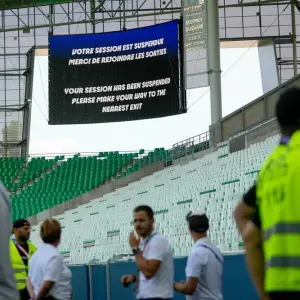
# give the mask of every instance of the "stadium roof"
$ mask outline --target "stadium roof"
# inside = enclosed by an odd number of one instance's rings
[[[19,106],[24,105],[25,91],[25,75],[28,71],[26,64],[26,54],[33,46],[40,47],[48,47],[48,33],[61,34],[80,34],[98,32],[107,32],[146,26],[164,22],[181,17],[181,0],[94,0],[78,1],[52,0],[0,0],[0,56],[0,107]],[[266,39],[274,41],[277,57],[279,78],[281,83],[285,82],[295,75],[295,66],[298,73],[300,69],[300,0],[262,0],[258,1],[250,0],[219,0],[219,12],[220,34],[221,41],[242,41],[251,47],[256,47],[257,41]],[[22,115],[18,111],[3,115],[0,111],[0,117],[6,121],[0,124],[0,132],[3,125],[15,121],[22,122]],[[48,91],[44,90],[45,98]],[[182,0],[183,1],[196,1],[194,0]],[[45,117],[48,111],[44,111]]]
[[[55,4],[59,4],[71,2],[75,2],[77,1],[63,0],[16,0],[5,0],[0,2],[0,9],[3,10],[9,9],[24,8],[38,6],[50,5]]]

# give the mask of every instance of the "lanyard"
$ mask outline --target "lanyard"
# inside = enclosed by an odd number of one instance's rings
[[[144,244],[143,251],[141,252],[145,253],[146,251],[147,246],[152,238],[159,233],[155,232],[151,234],[147,240],[146,240]]]
[[[23,253],[27,258],[28,259],[29,259],[29,255],[25,249],[20,245],[15,242],[14,242],[17,248],[20,249],[21,253],[22,251]]]

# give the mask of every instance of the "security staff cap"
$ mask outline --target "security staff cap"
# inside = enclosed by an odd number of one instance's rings
[[[205,213],[204,213],[200,211],[196,211],[194,212],[189,212],[187,216],[186,215],[186,219],[189,225],[189,229],[194,232],[201,233],[205,233],[209,228],[209,221]]]
[[[30,223],[25,219],[17,219],[19,220],[15,220],[13,224],[13,229],[16,229],[21,228],[25,226],[30,226]]]

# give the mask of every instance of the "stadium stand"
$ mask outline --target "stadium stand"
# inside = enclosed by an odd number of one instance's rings
[[[160,231],[170,239],[175,256],[186,256],[192,244],[187,228],[184,224],[185,216],[189,210],[199,209],[205,211],[209,216],[211,223],[209,234],[212,241],[218,245],[223,252],[241,250],[243,246],[232,216],[233,208],[246,190],[254,183],[262,163],[267,156],[277,143],[278,136],[272,136],[261,142],[241,151],[230,153],[228,142],[220,144],[218,150],[206,155],[200,159],[194,160],[184,165],[171,166],[142,179],[116,191],[71,210],[66,211],[63,215],[55,216],[62,224],[63,230],[62,242],[60,249],[66,260],[73,264],[86,263],[96,258],[102,262],[106,261],[114,255],[122,253],[130,253],[128,246],[128,236],[132,228],[132,209],[139,204],[148,204],[154,208],[156,216],[156,229]],[[39,235],[39,224],[33,227],[32,239],[36,244],[40,244]]]
[[[112,179],[123,177],[159,160],[166,160],[169,156],[169,152],[162,148],[157,148],[152,152],[145,154],[145,150],[142,149],[137,153],[101,152],[97,156],[81,157],[78,155],[67,159],[63,156],[58,156],[53,159],[39,158],[34,158],[27,163],[22,164],[22,160],[18,158],[1,159],[0,166],[4,171],[1,178],[6,186],[13,194],[11,197],[12,201],[12,216],[13,220],[20,218],[26,218],[41,212],[56,205],[60,204],[92,190],[97,187]]]

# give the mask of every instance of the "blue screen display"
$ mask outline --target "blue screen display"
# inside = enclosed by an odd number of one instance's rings
[[[60,36],[49,36],[49,124],[77,124],[125,121],[174,115],[180,113],[182,109],[179,82],[179,30],[179,21],[176,20],[162,24],[130,30],[96,34]]]

